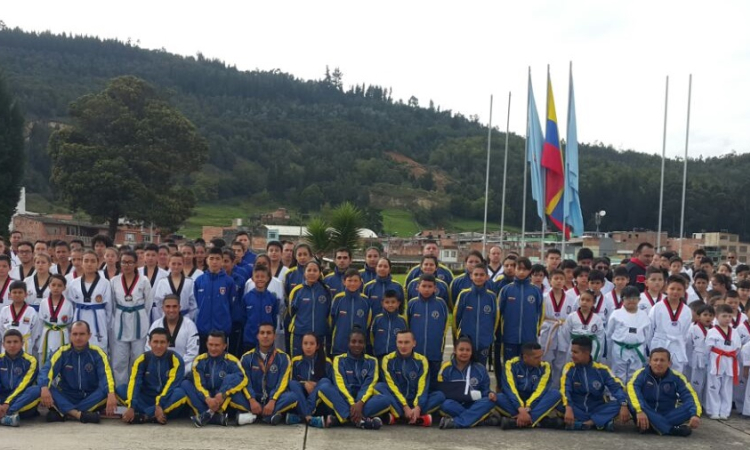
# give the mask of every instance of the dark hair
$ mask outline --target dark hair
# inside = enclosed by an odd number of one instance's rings
[[[64,247],[68,249],[69,251],[70,247],[70,246],[66,241],[62,240],[58,240],[57,242],[56,240],[54,247]]]
[[[551,254],[556,254],[559,256],[561,256],[561,252],[559,249],[553,248],[549,248],[551,249],[547,249],[545,253],[545,258]]]
[[[650,266],[646,269],[645,276],[646,278],[650,278],[649,277],[654,274],[660,274],[664,279],[665,277],[663,269],[658,267]]]
[[[591,338],[584,336],[578,336],[572,339],[571,345],[575,345],[590,353],[593,347]]]
[[[735,273],[739,274],[739,273],[743,272],[750,271],[750,266],[749,266],[746,264],[738,264],[735,268]]]
[[[666,285],[668,286],[673,283],[677,283],[681,285],[683,288],[687,288],[687,283],[683,277],[677,276],[672,275],[667,278],[667,282]]]
[[[603,283],[605,282],[605,275],[602,271],[594,269],[589,272],[589,282],[594,281],[599,281]]]
[[[507,260],[508,262],[509,260],[514,262],[514,264],[517,264],[518,258],[517,256],[508,254],[510,255],[506,255],[504,259],[503,260],[503,266]]]
[[[83,325],[86,329],[88,334],[92,333],[91,332],[91,329],[89,323],[85,321],[81,320],[77,320],[70,325],[70,328],[71,332],[74,327]]]
[[[474,351],[474,347],[472,339],[469,336],[461,334],[458,338],[454,343],[454,355],[455,351],[459,344],[464,343],[468,343],[472,351],[470,361],[470,363],[474,363],[478,361],[477,358],[476,352]]]
[[[590,248],[583,247],[578,251],[576,260],[579,261],[586,259],[593,259],[594,257],[593,252]]]
[[[574,278],[578,278],[581,275],[585,273],[588,276],[590,274],[591,270],[589,267],[585,266],[577,266],[574,271],[573,276],[574,274]]]
[[[640,296],[640,292],[637,287],[633,286],[627,286],[625,287],[624,287],[621,293],[621,298],[639,298]]]
[[[715,313],[716,314],[714,309],[711,305],[705,304],[699,301],[696,301],[692,303],[691,304],[699,303],[700,305],[696,311],[696,315],[700,315],[705,312],[709,312],[711,315],[715,316]]]
[[[258,264],[254,266],[253,267],[253,275],[257,272],[263,272],[267,274],[270,278],[270,271],[269,267],[263,264]]]
[[[250,237],[247,231],[238,231],[235,235],[235,239],[240,236],[247,236],[248,238]]]
[[[651,243],[645,242],[641,242],[636,249],[636,252],[639,254],[645,249],[647,248],[654,249],[654,247]]]
[[[64,275],[58,274],[53,274],[51,275],[50,276],[50,282],[53,278],[54,279],[61,281],[65,287],[67,284],[67,280]]]
[[[731,280],[729,276],[722,274],[717,273],[713,274],[713,279],[718,283],[724,286],[727,291],[728,291],[732,289],[732,284]]]
[[[360,335],[366,338],[366,334],[364,330],[358,325],[354,325],[349,333],[349,340],[351,340],[351,337],[356,334]]]
[[[421,274],[419,278],[420,283],[423,282],[429,282],[436,283],[436,278],[434,275],[430,274]]]
[[[152,251],[158,253],[159,247],[158,245],[152,243],[144,246],[144,250],[145,252]]]
[[[427,246],[427,245],[432,244],[438,245],[437,241],[433,239],[427,239],[423,241],[422,249],[423,248]]]
[[[306,332],[302,337],[302,341],[307,336],[312,336],[315,340],[318,347],[314,356],[314,371],[313,375],[314,379],[313,381],[319,381],[322,379],[327,377],[327,360],[324,347],[319,337],[315,333],[311,332]]]
[[[27,291],[27,287],[25,282],[19,280],[15,280],[10,283],[9,289],[8,293],[14,290],[22,290],[25,292]]]
[[[543,273],[545,277],[549,276],[545,266],[541,264],[533,264],[531,268],[531,274]]]
[[[683,265],[683,261],[681,257],[676,255],[669,258],[670,265],[671,264],[677,262],[678,262]]]
[[[223,251],[221,247],[213,247],[209,249],[208,248],[207,256],[210,255],[218,255],[222,257],[223,259]]]
[[[689,286],[690,280],[691,282],[689,275],[683,272],[681,272],[676,275],[679,276],[685,279],[686,282]]]
[[[483,272],[488,273],[488,270],[486,266],[482,263],[478,263],[477,266],[476,264],[472,270],[472,272],[475,270],[479,269],[485,271]]]
[[[174,294],[169,294],[165,295],[161,303],[163,304],[166,300],[176,300],[178,303],[179,305],[180,301],[180,297],[178,295]]]
[[[705,271],[701,270],[697,270],[693,275],[693,282],[695,282],[695,280],[699,278],[704,280],[708,282],[709,281],[708,276],[708,275]]]
[[[657,353],[665,353],[667,356],[668,361],[671,361],[671,354],[669,350],[665,348],[661,347],[657,347],[659,348],[652,349],[650,352],[650,357]]]
[[[470,256],[474,256],[479,258],[480,259],[480,263],[484,263],[485,259],[483,255],[479,251],[475,250],[471,250],[466,256],[463,261],[466,262]]]
[[[107,247],[111,247],[114,245],[112,240],[109,236],[100,234],[98,234],[91,239],[91,244],[93,248],[97,243],[102,243]]]
[[[227,244],[225,240],[220,238],[215,238],[210,240],[210,244],[211,244],[213,248],[223,248],[227,246]]]
[[[627,268],[623,267],[624,266],[620,266],[615,268],[613,272],[613,276],[614,278],[618,277],[622,277],[629,278],[629,274]]]
[[[579,301],[584,295],[588,295],[591,296],[592,300],[595,301],[596,299],[596,297],[594,291],[590,289],[580,290]]]
[[[695,300],[688,305],[691,310],[698,315],[697,311],[702,308],[705,304],[703,301],[699,300]]]
[[[74,239],[70,241],[71,246],[73,243],[80,244],[81,248],[82,247],[84,246],[84,242],[80,239]]]
[[[526,270],[531,270],[532,264],[529,258],[523,257],[521,257],[517,259],[517,264],[516,262],[517,267],[519,266],[523,266]]]
[[[339,253],[346,253],[349,257],[351,260],[352,254],[352,253],[350,249],[346,247],[340,247],[335,250],[334,255],[338,254]]]
[[[355,276],[361,279],[361,274],[360,274],[358,269],[354,268],[348,268],[344,274],[344,280],[348,279]]]
[[[714,266],[714,262],[713,261],[710,257],[706,256],[704,256],[703,258],[702,256],[700,263],[701,265],[706,264],[711,264],[712,268]]]
[[[568,259],[564,259],[566,260],[563,260],[560,267],[562,270],[569,269],[574,269],[578,266],[576,262],[572,260]]]
[[[133,251],[127,250],[129,251],[125,251],[120,254],[120,259],[125,256],[131,257],[136,263],[138,260],[138,254]]]
[[[271,241],[269,241],[266,246],[266,250],[267,250],[271,247],[276,247],[280,249],[281,250],[283,250],[283,246],[281,242],[273,240]]]
[[[275,335],[276,329],[276,328],[274,324],[270,322],[266,321],[264,321],[260,323],[258,327],[258,333],[260,330],[260,328],[266,326],[271,327],[272,330]]]
[[[695,250],[694,249],[693,255],[692,253],[693,257],[694,258],[699,255],[704,256],[708,255],[707,254],[705,250],[700,248]]]
[[[726,293],[726,298],[738,298],[739,296],[737,291],[732,289],[728,289]]]
[[[392,289],[389,289],[384,292],[383,299],[386,298],[396,298],[398,301],[398,296],[396,291]]]
[[[744,279],[745,280],[740,280],[736,285],[737,288],[740,289],[750,289],[750,280]]]
[[[550,279],[556,275],[559,275],[565,277],[565,274],[562,270],[558,269],[554,269],[549,273],[549,277]]]
[[[15,329],[10,329],[5,332],[5,333],[3,337],[3,341],[9,337],[13,336],[18,337],[21,341],[22,344],[24,341],[23,335],[19,330]]]
[[[532,353],[537,350],[541,350],[542,348],[540,344],[536,342],[528,342],[521,345],[521,351],[522,355],[528,355]]]
[[[403,334],[408,334],[412,335],[412,338],[415,338],[414,334],[409,328],[405,328],[405,329],[398,330],[396,333],[397,336]]]
[[[422,256],[420,260],[420,267],[425,260],[429,259],[434,261],[436,266],[438,266],[438,258],[434,256],[430,255],[425,255],[427,256]]]
[[[212,337],[221,338],[224,343],[226,343],[226,334],[224,331],[220,330],[213,330],[208,334],[208,338]]]
[[[149,334],[149,341],[153,340],[154,335],[163,335],[168,341],[169,339],[169,333],[167,329],[163,327],[157,327],[152,330]]]
[[[24,241],[20,241],[17,245],[17,247],[19,250],[21,246],[28,246],[32,251],[34,247],[34,244],[29,241],[25,240]]]
[[[669,260],[676,255],[676,253],[672,251],[663,251],[660,255],[661,258],[665,258],[668,260]]]
[[[9,264],[10,265],[12,265],[10,256],[9,256],[5,254],[0,254],[0,262],[4,262],[3,261]]]

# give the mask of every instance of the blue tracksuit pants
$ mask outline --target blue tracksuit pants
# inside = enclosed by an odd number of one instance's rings
[[[495,403],[488,398],[483,398],[473,402],[467,402],[463,403],[450,399],[446,399],[440,407],[441,414],[453,417],[455,428],[469,428],[475,426],[489,415],[495,407]]]
[[[533,426],[537,425],[539,421],[557,408],[561,401],[561,395],[559,391],[549,389],[535,401],[531,406],[530,414]],[[503,414],[514,418],[517,414],[517,410],[510,401],[508,396],[513,394],[504,392],[497,394],[497,399],[496,404]],[[578,419],[577,414],[575,419]]]
[[[338,419],[342,422],[348,420],[350,413],[350,405],[335,385],[325,378],[319,382],[319,396],[324,403],[333,409]],[[380,394],[375,394],[368,399],[364,406],[363,413],[364,417],[374,417],[385,413],[390,410],[390,402],[387,396]]]
[[[396,416],[401,418],[404,414],[403,407],[399,401],[391,393],[387,384],[381,382],[376,385],[376,390],[387,398]],[[423,405],[421,408],[422,414],[430,414],[438,410],[445,400],[445,395],[439,391],[435,391],[428,394],[427,405]],[[413,399],[406,398],[408,402],[412,403]]]
[[[187,403],[187,397],[184,390],[180,387],[176,387],[167,397],[161,398],[161,405],[165,415],[179,411],[180,407]],[[135,412],[141,414],[151,417],[155,416],[155,404],[156,398],[147,396],[141,393],[134,393],[135,398],[132,400],[131,405]],[[128,384],[122,384],[116,388],[116,394],[120,400],[124,403],[128,400]]]

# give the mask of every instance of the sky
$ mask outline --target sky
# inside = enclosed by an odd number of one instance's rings
[[[140,42],[140,46],[189,56],[200,52],[246,71],[280,69],[302,79],[321,79],[327,66],[340,68],[345,86],[364,83],[392,87],[394,97],[408,100],[413,94],[424,107],[432,100],[436,105],[468,116],[477,115],[484,124],[489,120],[489,97],[494,94],[492,125],[504,131],[509,117],[510,132],[525,135],[529,67],[538,109],[544,124],[547,68],[549,64],[561,137],[565,137],[569,64],[573,66],[579,142],[599,142],[619,148],[660,154],[662,150],[666,76],[670,76],[666,148],[668,158],[685,154],[689,74],[693,75],[689,144],[689,157],[750,152],[750,82],[750,34],[746,30],[750,1],[640,1],[619,2],[578,0],[554,1],[314,1],[131,1],[123,3],[72,0],[67,2],[26,0],[4,4],[0,16],[6,25],[30,31],[65,32]]]

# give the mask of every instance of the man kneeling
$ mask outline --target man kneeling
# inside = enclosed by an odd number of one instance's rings
[[[5,351],[0,357],[0,424],[15,427],[20,425],[20,416],[32,416],[37,413],[34,408],[39,402],[40,391],[38,387],[33,385],[37,377],[38,371],[36,358],[23,351],[24,342],[22,333],[15,329],[9,329],[3,337],[3,344]]]
[[[89,343],[91,336],[89,324],[83,320],[72,323],[70,330],[70,344],[59,348],[46,363],[39,376],[39,385],[41,389],[41,404],[49,409],[47,416],[47,422],[65,421],[68,417],[84,423],[99,423],[100,417],[98,411],[106,402],[106,414],[113,414],[117,405],[113,375],[106,355],[102,349]]]
[[[567,429],[576,430],[587,430],[595,428],[599,430],[614,431],[614,418],[619,414],[623,423],[630,420],[627,400],[620,380],[613,376],[609,368],[605,365],[593,361],[591,356],[592,342],[590,338],[582,336],[573,339],[571,349],[572,361],[564,367],[561,382],[562,403],[565,407],[565,423]],[[614,397],[615,402],[606,402],[604,398],[605,388],[609,391],[610,396]]]
[[[167,414],[174,412],[188,401],[184,390],[180,387],[184,377],[184,363],[180,355],[173,351],[168,349],[168,342],[169,332],[164,328],[156,328],[150,331],[149,344],[151,350],[142,354],[135,360],[128,383],[120,385],[116,389],[117,395],[128,408],[121,419],[127,423],[140,424],[150,422],[166,424],[167,420]]]
[[[631,405],[636,415],[637,426],[641,432],[645,432],[652,428],[659,434],[666,435],[689,436],[694,428],[699,427],[702,409],[696,393],[683,375],[671,369],[671,356],[668,350],[664,348],[656,348],[651,351],[648,366],[635,372],[628,384],[628,394]],[[684,425],[685,421],[689,421],[689,425]]]
[[[501,425],[503,429],[531,427],[537,427],[560,428],[562,424],[556,415],[556,409],[562,399],[559,391],[550,388],[551,367],[548,362],[542,361],[543,351],[539,343],[526,343],[521,346],[521,357],[515,357],[505,363],[505,373],[502,392],[498,394],[496,403],[499,409],[508,417],[503,417]],[[550,418],[551,413],[555,414]]]

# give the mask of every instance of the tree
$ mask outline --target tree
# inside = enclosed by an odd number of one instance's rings
[[[359,235],[364,223],[364,215],[361,210],[351,203],[344,202],[332,211],[330,220],[331,228],[331,241],[333,248],[344,247],[354,250],[359,246]]]
[[[125,217],[134,221],[154,224],[165,231],[175,230],[189,216],[195,201],[192,190],[186,186],[191,175],[199,170],[208,157],[208,146],[192,123],[160,97],[152,86],[137,77],[127,76],[113,79],[103,91],[81,97],[69,106],[73,125],[61,129],[52,134],[48,147],[53,164],[51,181],[57,186],[62,197],[74,209],[83,210],[96,220],[108,220],[110,236],[115,236],[119,219]]]
[[[6,85],[4,77],[0,76],[0,231],[4,234],[5,227],[9,224],[17,206],[20,197],[21,181],[24,176],[25,165],[24,142],[24,119],[19,105],[12,97]]]
[[[331,239],[328,222],[321,218],[313,218],[307,225],[307,230],[305,235],[305,239],[312,248],[313,251],[316,256],[321,257],[325,255],[331,248]]]

